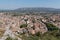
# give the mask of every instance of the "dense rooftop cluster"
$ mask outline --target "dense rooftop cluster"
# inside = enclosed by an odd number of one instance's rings
[[[22,40],[21,35],[24,34],[27,36],[32,35],[34,35],[38,33],[40,34],[44,34],[45,33],[53,30],[57,30],[59,28],[60,30],[60,15],[52,15],[48,17],[47,16],[37,15],[23,15],[17,16],[7,15],[3,13],[0,13],[0,28],[1,32],[0,30],[2,37],[1,35],[0,40],[6,40],[6,38],[10,36],[10,37],[15,38],[19,39],[17,40]],[[55,29],[56,26],[57,29]],[[51,28],[52,27],[54,28]],[[2,33],[2,31],[3,31],[3,32]],[[19,35],[20,35],[20,36],[19,37]]]

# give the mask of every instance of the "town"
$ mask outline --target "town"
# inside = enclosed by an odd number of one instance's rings
[[[60,29],[60,15],[49,15],[49,16],[42,16],[42,15],[20,15],[20,16],[13,16],[13,15],[5,14],[5,13],[0,13],[0,40],[6,40],[7,38],[10,37],[17,40],[22,40],[22,34],[28,37],[29,35],[36,35],[37,33],[40,33],[42,36],[43,34],[53,30],[57,30]],[[49,25],[50,25],[50,26]],[[49,27],[48,26],[49,26]],[[50,28],[49,27],[50,27]]]

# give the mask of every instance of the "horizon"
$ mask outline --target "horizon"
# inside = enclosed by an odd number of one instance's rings
[[[45,8],[56,9],[60,9],[60,8],[56,8],[48,7],[19,7],[21,8],[9,9],[0,9],[1,10],[14,10],[22,8],[22,9],[25,8]]]
[[[20,8],[27,8],[30,7],[28,8],[33,7],[38,7],[51,8],[60,9],[60,0],[56,1],[58,0],[0,0],[0,8],[1,10],[5,10],[9,9],[7,10],[12,10]]]

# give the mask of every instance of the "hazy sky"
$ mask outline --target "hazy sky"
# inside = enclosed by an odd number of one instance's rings
[[[60,0],[0,0],[0,9],[13,9],[25,7],[43,7],[56,8],[60,8]]]

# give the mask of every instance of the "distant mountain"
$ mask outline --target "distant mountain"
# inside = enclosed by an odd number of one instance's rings
[[[48,8],[38,7],[40,8],[37,7],[35,8],[19,8],[14,10],[14,11],[19,12],[60,12],[60,9]]]
[[[29,8],[20,8],[13,10],[0,10],[0,12],[23,12],[21,13],[28,12],[43,12],[48,13],[46,12],[51,12],[58,13],[56,12],[60,13],[60,9],[50,8],[38,7],[33,7]]]

